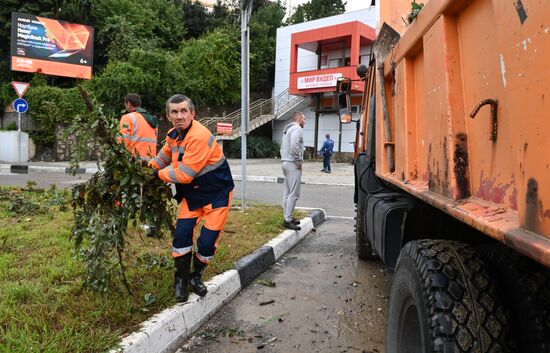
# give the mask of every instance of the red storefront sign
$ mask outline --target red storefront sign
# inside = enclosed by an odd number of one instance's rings
[[[330,74],[325,74],[312,76],[300,77],[298,78],[297,89],[306,89],[324,87],[335,87],[338,78],[342,77],[342,73],[332,73]]]
[[[217,122],[217,134],[232,134],[233,132],[233,124],[230,122]]]

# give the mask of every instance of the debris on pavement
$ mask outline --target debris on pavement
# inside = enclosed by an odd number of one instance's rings
[[[258,282],[257,283],[261,284],[265,286],[271,287],[275,287],[276,285],[275,283],[269,280],[264,279],[260,279],[256,281]]]

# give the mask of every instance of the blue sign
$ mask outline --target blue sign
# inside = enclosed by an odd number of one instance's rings
[[[28,104],[26,100],[21,98],[17,98],[13,103],[13,107],[15,111],[19,113],[23,113],[27,112],[28,108],[29,108]]]

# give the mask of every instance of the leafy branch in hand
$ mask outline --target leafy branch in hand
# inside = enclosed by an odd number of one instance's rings
[[[86,269],[84,283],[94,289],[105,293],[118,277],[130,294],[130,285],[125,275],[124,252],[129,224],[148,224],[159,230],[167,227],[173,231],[173,223],[174,206],[170,187],[153,176],[152,169],[148,167],[145,162],[133,156],[120,141],[117,119],[105,116],[102,110],[80,85],[79,90],[85,102],[88,112],[76,118],[72,129],[76,136],[76,144],[71,165],[74,174],[82,160],[89,155],[90,146],[98,146],[98,171],[87,182],[74,186],[72,203],[75,220],[72,236],[80,258],[85,262]]]

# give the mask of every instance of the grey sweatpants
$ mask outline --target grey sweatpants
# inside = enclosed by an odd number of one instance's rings
[[[284,215],[284,219],[287,221],[291,221],[293,212],[296,205],[296,203],[300,196],[300,187],[302,174],[302,170],[297,168],[296,164],[294,162],[282,161],[282,167],[284,178],[284,192],[282,204]]]

